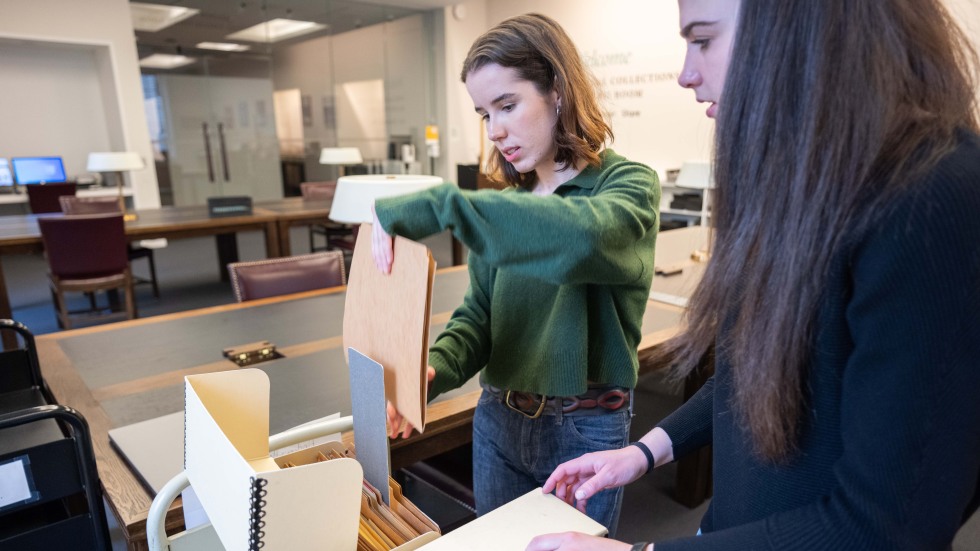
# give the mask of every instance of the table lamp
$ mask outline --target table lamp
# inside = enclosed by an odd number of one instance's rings
[[[326,147],[321,149],[320,164],[333,165],[338,165],[340,168],[340,176],[345,176],[345,166],[352,165],[361,164],[363,161],[359,148],[355,147]]]
[[[397,175],[366,175],[344,176],[338,179],[336,190],[332,203],[329,218],[338,223],[351,224],[368,223],[373,220],[372,207],[376,199],[406,194],[442,184],[442,178],[436,176],[399,174]]]
[[[136,214],[126,214],[126,207],[123,192],[124,179],[123,172],[145,168],[145,164],[139,154],[134,152],[96,152],[89,154],[87,168],[88,172],[115,173],[118,191],[119,208],[124,215],[124,220],[136,220]]]

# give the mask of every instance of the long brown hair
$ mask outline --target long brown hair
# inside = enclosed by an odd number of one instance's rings
[[[976,54],[939,0],[878,0],[866,3],[843,0],[742,0],[739,22],[716,127],[714,218],[716,233],[714,252],[702,282],[690,300],[687,332],[664,347],[661,354],[676,361],[674,375],[686,376],[715,344],[717,357],[727,357],[733,368],[734,407],[761,457],[777,463],[788,459],[796,449],[807,397],[805,389],[817,317],[832,257],[873,223],[890,199],[953,148],[958,128],[978,128],[974,91]]]
[[[477,39],[472,46],[463,64],[461,79],[464,83],[470,73],[492,63],[515,69],[520,78],[532,82],[540,93],[545,94],[555,90],[560,98],[561,106],[554,134],[557,151],[555,159],[563,171],[581,159],[594,166],[600,165],[599,152],[605,143],[613,139],[612,129],[605,119],[597,98],[598,82],[588,70],[574,44],[558,23],[546,16],[531,13],[519,16],[503,21]],[[536,181],[536,173],[521,174],[495,149],[491,155],[488,165],[490,174],[510,185],[532,188]]]

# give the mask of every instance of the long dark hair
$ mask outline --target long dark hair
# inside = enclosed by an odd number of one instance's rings
[[[844,0],[742,0],[739,21],[716,127],[714,218],[716,233],[714,253],[701,284],[690,300],[687,332],[664,347],[660,353],[676,362],[674,375],[685,376],[708,354],[711,345],[733,365],[735,409],[750,433],[757,454],[774,462],[786,461],[797,448],[799,423],[805,408],[808,361],[812,354],[815,324],[832,257],[853,238],[869,228],[889,200],[953,148],[958,128],[977,129],[974,90],[976,54],[939,0],[879,0],[861,3]]]
[[[605,143],[613,139],[612,129],[606,120],[597,98],[598,82],[586,67],[575,45],[557,22],[545,16],[533,13],[519,16],[503,21],[477,39],[472,46],[463,64],[461,79],[464,83],[471,72],[491,63],[516,70],[520,78],[532,82],[542,95],[556,90],[562,103],[554,135],[557,151],[555,160],[564,170],[581,159],[594,166],[600,165],[599,152]],[[489,161],[489,173],[510,185],[518,185],[530,188],[536,183],[536,173],[520,174],[495,148]]]

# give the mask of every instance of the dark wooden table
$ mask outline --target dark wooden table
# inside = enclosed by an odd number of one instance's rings
[[[137,219],[125,221],[126,235],[129,241],[158,238],[177,239],[215,235],[216,240],[219,275],[223,280],[227,279],[226,263],[236,261],[238,257],[236,235],[238,231],[261,230],[265,235],[266,253],[269,258],[281,255],[276,213],[258,210],[251,215],[209,218],[206,206],[186,206],[136,211]],[[49,214],[9,216],[0,216],[0,260],[3,255],[42,252],[43,245],[37,219],[41,217],[57,217],[63,214]],[[0,261],[0,319],[8,319],[12,317],[10,301],[2,266]],[[3,344],[8,347],[16,344],[5,334]]]
[[[321,391],[324,401],[340,402],[347,391],[346,384],[309,384],[309,375],[282,376],[291,369],[309,369],[309,365],[343,362],[342,339],[343,288],[337,288],[86,328],[41,336],[37,339],[42,372],[56,400],[82,411],[91,426],[101,480],[111,512],[118,520],[131,549],[146,549],[145,521],[152,497],[109,442],[108,431],[118,425],[119,409],[139,410],[139,416],[130,416],[123,425],[181,410],[183,376],[238,368],[220,356],[222,347],[269,339],[275,343],[287,358],[261,364],[272,379],[272,408],[277,409],[276,384],[295,385],[288,392],[301,397],[288,403],[287,407],[303,411],[291,424],[344,410],[344,406],[333,404],[322,410],[305,410]],[[392,443],[392,468],[398,468],[469,442],[472,434],[472,415],[480,393],[476,390],[455,394],[428,405],[426,432]],[[439,270],[435,280],[430,333],[435,337],[462,299],[469,281],[465,266]],[[646,358],[650,349],[678,332],[682,308],[651,301],[644,319],[641,358]],[[167,516],[168,528],[176,530],[183,526],[179,504]],[[646,372],[657,367],[646,362],[641,369]]]

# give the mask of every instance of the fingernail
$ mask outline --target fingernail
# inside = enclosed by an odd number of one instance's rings
[[[584,491],[580,490],[578,490],[575,494],[576,499],[581,500],[586,498]]]

